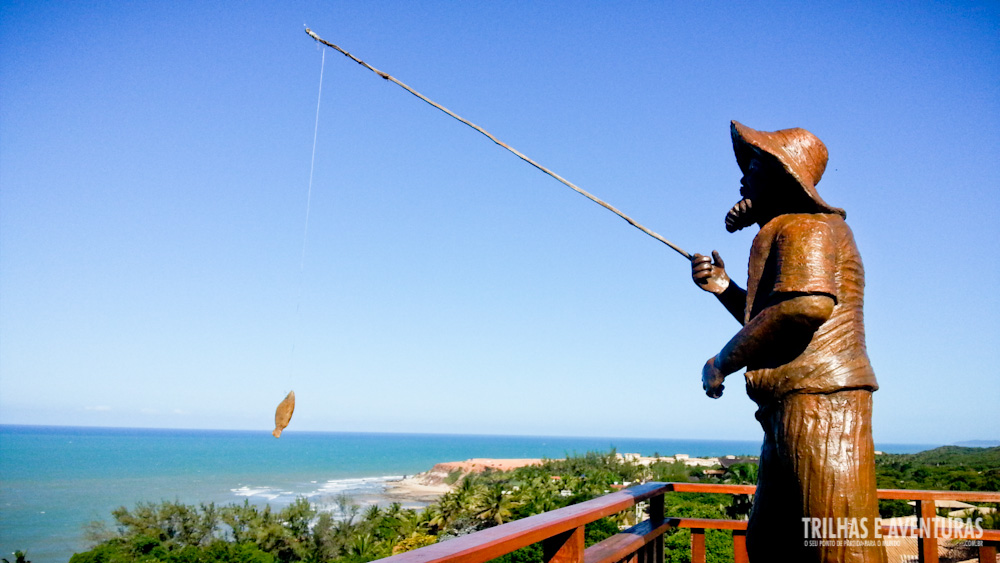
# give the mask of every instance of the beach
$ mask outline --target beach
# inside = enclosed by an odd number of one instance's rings
[[[404,503],[432,503],[452,489],[464,476],[489,470],[507,471],[527,466],[542,464],[544,460],[539,458],[496,459],[492,458],[474,458],[463,461],[456,461],[437,463],[428,471],[396,480],[386,481],[384,496],[392,501]],[[621,460],[643,465],[648,465],[660,461],[669,463],[680,462],[691,467],[710,468],[725,465],[727,461],[737,462],[743,459],[732,455],[720,456],[694,457],[681,453],[669,456],[644,456],[638,453],[620,453],[616,456]]]
[[[393,481],[387,481],[384,494],[387,499],[403,503],[431,503],[454,488],[449,482],[455,483],[466,475],[491,469],[499,471],[505,471],[530,465],[540,465],[543,459],[505,459],[475,458],[470,460],[437,463],[428,471]]]

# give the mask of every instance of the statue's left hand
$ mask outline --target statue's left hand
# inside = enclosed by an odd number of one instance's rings
[[[722,395],[724,387],[723,383],[726,376],[715,366],[716,357],[712,357],[705,364],[702,375],[703,388],[708,396],[712,398],[718,398]]]

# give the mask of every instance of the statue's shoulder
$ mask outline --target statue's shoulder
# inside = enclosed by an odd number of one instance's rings
[[[788,250],[801,247],[820,248],[827,244],[839,245],[843,241],[853,241],[853,235],[843,218],[839,214],[819,213],[796,213],[777,216],[764,225],[754,239],[754,252],[766,254],[772,252],[776,248]]]
[[[773,238],[779,236],[793,236],[798,232],[806,233],[817,230],[823,230],[829,224],[825,218],[829,215],[827,214],[793,213],[779,215],[767,222],[760,230],[758,237],[767,238]]]
[[[791,213],[778,216],[771,220],[760,230],[763,234],[766,230],[771,236],[781,234],[787,235],[799,232],[832,231],[850,230],[845,221],[839,214],[827,213]]]

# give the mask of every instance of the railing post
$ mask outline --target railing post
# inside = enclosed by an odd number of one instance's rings
[[[997,556],[997,545],[995,544],[984,542],[978,549],[978,554],[979,562],[984,563],[984,562],[995,563]]]
[[[660,563],[655,558],[653,542],[650,542],[641,548],[636,554],[638,556],[637,563]]]
[[[548,563],[583,563],[585,543],[585,526],[580,526],[576,528],[549,538],[542,542],[544,560]]]
[[[918,540],[918,561],[921,563],[937,563],[939,562],[935,520],[936,516],[935,504],[934,500],[916,500],[916,513],[921,536]]]
[[[746,547],[746,530],[733,530],[734,563],[749,563],[749,560]]]
[[[665,495],[661,494],[650,498],[649,503],[648,512],[650,521],[655,525],[663,521],[665,517]],[[647,563],[662,563],[664,560],[664,538],[662,534],[656,537],[649,545],[648,559]]]
[[[705,530],[701,528],[691,528],[691,563],[706,563],[705,538]]]

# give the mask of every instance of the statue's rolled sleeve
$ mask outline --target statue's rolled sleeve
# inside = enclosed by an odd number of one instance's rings
[[[776,264],[774,284],[771,293],[825,294],[836,298],[836,253],[833,234],[828,225],[820,221],[805,219],[784,226],[776,235],[772,250]]]

